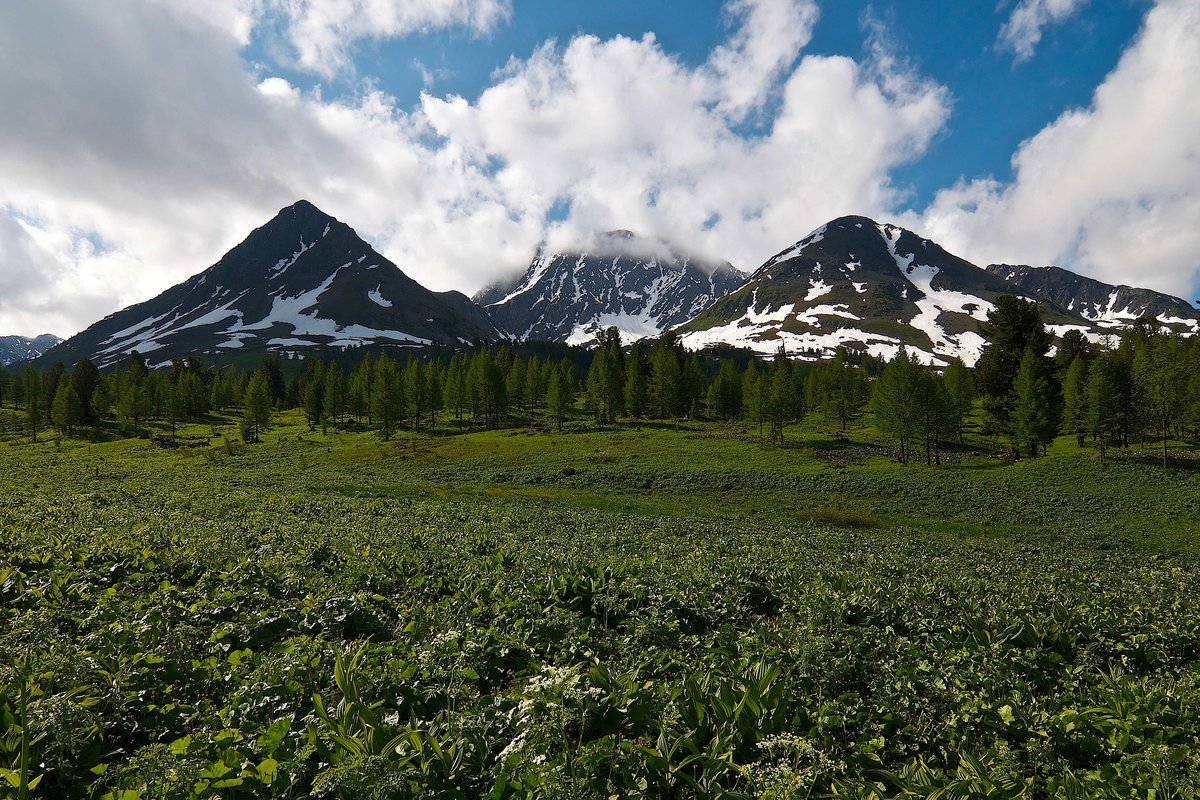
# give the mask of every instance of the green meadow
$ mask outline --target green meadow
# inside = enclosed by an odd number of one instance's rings
[[[783,446],[764,446],[754,425],[707,422],[594,424],[572,419],[561,433],[537,417],[509,430],[400,433],[390,441],[348,427],[311,430],[296,410],[281,415],[259,444],[241,444],[234,417],[181,427],[173,445],[150,438],[0,440],[0,796],[63,798],[916,798],[1188,798],[1200,794],[1200,479],[1200,451],[1174,444],[1166,469],[1154,444],[1112,452],[1103,466],[1066,436],[1041,457],[1009,463],[971,434],[936,466],[897,464],[869,426],[834,435],[815,419],[785,431]]]

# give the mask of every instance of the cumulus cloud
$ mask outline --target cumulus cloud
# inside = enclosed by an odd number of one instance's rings
[[[1043,36],[1044,29],[1051,25],[1060,23],[1073,16],[1088,0],[1020,0],[1010,16],[1001,29],[998,40],[1000,45],[1013,52],[1017,62],[1025,61],[1032,57]]]
[[[1200,125],[1200,101],[1195,90],[1196,75],[1200,75],[1200,6],[1192,0],[1162,0],[1149,12],[1137,37],[1096,91],[1089,107],[1070,110],[1020,146],[1013,159],[1014,177],[1010,184],[987,179],[965,182],[939,193],[917,223],[927,235],[976,262],[1057,263],[1110,282],[1147,286],[1187,297],[1200,275],[1200,154],[1196,145]]]
[[[328,77],[351,66],[349,46],[364,39],[383,39],[447,28],[463,29],[478,34],[489,33],[511,16],[511,0],[262,0],[261,15],[282,17],[286,38],[295,50],[298,67]]]
[[[435,289],[471,290],[525,264],[544,237],[565,241],[600,230],[626,227],[750,269],[806,231],[838,213],[885,211],[903,197],[887,177],[894,166],[919,156],[944,124],[950,103],[944,89],[887,60],[801,55],[817,13],[811,1],[735,0],[728,8],[734,24],[727,42],[700,65],[684,64],[653,39],[577,37],[562,45],[550,43],[505,67],[477,99],[424,95],[412,109],[367,84],[358,93],[332,98],[300,90],[279,77],[253,77],[239,54],[266,0],[207,0],[198,6],[153,0],[122,0],[102,6],[78,0],[44,0],[10,9],[0,33],[0,141],[0,203],[22,222],[0,227],[0,252],[37,255],[5,257],[0,266],[5,286],[16,283],[28,290],[0,308],[0,330],[39,334],[49,318],[66,335],[123,305],[146,299],[210,264],[279,208],[302,196],[354,226],[415,278]],[[750,113],[758,114],[753,135],[740,129]]]

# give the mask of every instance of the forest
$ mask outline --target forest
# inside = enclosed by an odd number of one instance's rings
[[[241,437],[248,443],[258,442],[279,410],[301,409],[311,428],[371,428],[387,441],[401,431],[494,429],[525,424],[538,414],[561,430],[567,418],[583,414],[602,426],[643,420],[702,419],[752,422],[763,443],[781,445],[786,427],[817,414],[843,432],[869,412],[878,436],[903,464],[915,457],[937,464],[947,443],[963,442],[964,428],[978,402],[982,413],[981,434],[1010,457],[1036,456],[1062,435],[1074,436],[1081,448],[1090,442],[1102,465],[1109,449],[1158,442],[1164,467],[1169,463],[1169,444],[1200,433],[1200,341],[1155,331],[1151,324],[1123,328],[1108,347],[1090,343],[1079,331],[1068,331],[1057,346],[1043,325],[1036,304],[1006,295],[982,327],[990,342],[973,370],[953,358],[941,369],[923,365],[902,348],[890,362],[841,347],[827,362],[794,361],[783,350],[763,362],[743,352],[725,359],[713,352],[687,354],[670,333],[647,345],[623,343],[616,328],[606,330],[592,349],[566,348],[559,359],[510,347],[484,347],[440,357],[409,353],[340,351],[336,358],[306,357],[297,365],[268,356],[257,370],[205,367],[199,358],[175,359],[168,368],[151,371],[137,353],[106,375],[85,359],[73,365],[0,373],[0,410],[7,401],[13,412],[0,414],[0,436],[22,433],[34,438],[47,426],[66,436],[96,436],[101,429],[140,436],[149,420],[164,423],[172,435],[181,421],[200,422],[210,413],[242,408]]]

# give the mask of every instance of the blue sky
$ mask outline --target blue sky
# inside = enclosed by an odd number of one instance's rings
[[[984,3],[827,0],[199,0],[182,4],[148,0],[41,0],[6,7],[0,27],[0,288],[0,333],[71,333],[130,303],[147,299],[208,266],[282,207],[304,197],[353,226],[410,275],[434,289],[473,291],[528,264],[539,245],[585,247],[598,230],[628,228],[749,271],[833,217],[854,212],[905,225],[976,263],[1058,264],[1110,282],[1145,286],[1194,298],[1200,285],[1200,92],[1200,0],[1004,0]]]

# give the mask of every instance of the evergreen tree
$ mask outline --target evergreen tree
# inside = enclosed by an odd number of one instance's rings
[[[945,388],[949,393],[952,411],[955,417],[955,426],[959,442],[963,442],[966,417],[971,413],[976,395],[976,388],[974,376],[959,358],[952,358],[946,368],[943,376]]]
[[[42,378],[31,365],[26,365],[23,376],[24,398],[32,441],[37,442],[37,434],[43,419],[41,398],[42,386]]]
[[[958,435],[960,428],[960,420],[958,409],[943,376],[939,376],[931,367],[919,367],[917,404],[918,408],[918,431],[924,443],[926,465],[940,464],[940,455],[943,442],[947,439]]]
[[[751,359],[743,376],[743,398],[745,413],[751,421],[758,424],[760,441],[764,438],[764,427],[767,416],[767,412],[769,389],[769,373],[760,373],[756,365],[756,360]]]
[[[1088,382],[1087,405],[1089,427],[1097,443],[1101,465],[1105,463],[1107,445],[1120,437],[1122,421],[1122,403],[1120,395],[1120,368],[1117,357],[1111,353],[1103,353],[1092,362]]]
[[[83,421],[83,406],[78,394],[70,380],[63,380],[59,382],[51,412],[51,421],[64,435],[71,436],[76,425]]]
[[[243,416],[241,422],[241,432],[244,441],[248,443],[260,442],[262,433],[270,428],[272,423],[272,399],[268,376],[263,370],[252,375],[247,385],[243,399]]]
[[[1077,355],[1071,363],[1063,378],[1062,387],[1064,405],[1063,418],[1063,429],[1076,437],[1077,446],[1082,447],[1086,436],[1090,429],[1088,406],[1088,365],[1082,355]]]
[[[97,416],[91,405],[91,399],[102,378],[98,369],[91,361],[85,358],[78,361],[72,369],[70,379],[82,409],[78,423],[94,423],[98,421]]]
[[[6,399],[9,399],[9,386],[12,380],[11,376],[7,369],[2,365],[0,365],[0,409],[2,409]]]
[[[562,431],[567,411],[572,402],[573,386],[574,382],[573,373],[574,368],[568,359],[564,359],[556,368],[552,369],[547,392],[547,402],[548,408],[557,425],[557,430]]]
[[[774,445],[782,445],[784,441],[784,430],[787,423],[791,421],[795,403],[794,393],[795,385],[791,371],[791,366],[782,348],[774,361],[771,371],[763,376],[766,381],[764,403],[765,417],[769,423],[770,443]]]
[[[324,396],[322,405],[325,418],[336,423],[341,421],[343,416],[346,412],[347,396],[347,389],[345,377],[341,368],[337,363],[332,363],[326,371],[325,376]]]
[[[196,371],[188,370],[179,378],[178,387],[183,415],[194,422],[200,420],[208,410],[208,399],[209,395],[205,388],[203,379]]]
[[[1187,406],[1188,377],[1185,365],[1185,347],[1176,336],[1156,336],[1144,340],[1135,357],[1133,365],[1133,375],[1136,387],[1135,394],[1143,406],[1144,418],[1155,433],[1161,435],[1163,467],[1168,465],[1168,440],[1181,421]]]
[[[681,361],[681,349],[678,345],[677,336],[674,332],[668,331],[652,347],[650,357],[652,378],[651,383],[651,401],[656,417],[665,419],[679,414],[680,406],[682,374]]]
[[[463,411],[467,404],[468,394],[466,386],[467,382],[467,368],[464,356],[456,354],[452,357],[447,373],[444,392],[447,408],[453,411],[456,420],[461,421],[463,417]]]
[[[506,390],[511,406],[521,413],[527,411],[529,393],[528,388],[528,368],[526,362],[520,358],[515,357],[506,377]]]
[[[444,406],[444,388],[445,378],[444,371],[440,362],[432,362],[428,371],[426,384],[428,400],[427,405],[429,412],[431,430],[436,430],[437,416]]]
[[[632,346],[628,357],[626,361],[624,395],[625,407],[628,414],[635,420],[640,420],[646,413],[649,400],[648,384],[646,373],[648,366],[640,344],[635,342]]]
[[[983,403],[985,419],[985,431],[991,434],[1011,434],[1014,397],[1013,387],[1025,353],[1029,350],[1036,358],[1045,359],[1052,340],[1043,326],[1037,304],[1011,295],[1002,295],[996,299],[995,306],[988,314],[986,322],[979,326],[987,342],[976,365],[976,376]]]
[[[1043,357],[1030,349],[1021,360],[1013,388],[1013,400],[1010,414],[1011,424],[1011,437],[1015,452],[1019,453],[1021,448],[1027,446],[1031,455],[1036,457],[1040,446],[1048,446],[1056,436],[1061,418],[1060,401]]]
[[[163,407],[170,429],[172,438],[176,435],[178,422],[184,415],[184,404],[180,384],[167,379],[163,383]]]
[[[423,361],[418,358],[410,358],[405,373],[405,386],[408,402],[414,416],[414,429],[419,432],[422,418],[427,410],[429,401],[427,369]]]
[[[544,405],[546,400],[548,377],[552,365],[548,361],[543,363],[538,356],[534,355],[527,368],[528,400],[531,410],[536,410],[539,405]]]
[[[871,393],[870,404],[876,427],[884,437],[894,442],[897,447],[897,458],[904,465],[909,463],[911,451],[911,441],[917,432],[919,412],[917,408],[921,367],[912,361],[905,348],[901,347],[896,357],[886,364]]]
[[[405,386],[398,366],[388,355],[382,355],[375,364],[370,407],[373,424],[378,425],[382,438],[386,441],[390,439],[395,429],[402,425],[404,410],[406,403]]]
[[[111,413],[115,400],[110,381],[103,378],[96,386],[92,396],[90,405],[97,424],[101,422]]]
[[[806,381],[806,390],[811,390],[824,413],[826,419],[838,425],[839,431],[846,431],[850,423],[859,417],[869,398],[865,375],[861,369],[852,365],[849,360],[849,355],[844,347],[838,347],[831,363],[816,367],[811,387]]]
[[[148,379],[144,370],[137,370],[135,361],[119,380],[120,390],[117,400],[117,413],[123,424],[130,426],[134,434],[138,433],[141,423],[152,413],[153,405],[147,386]]]

